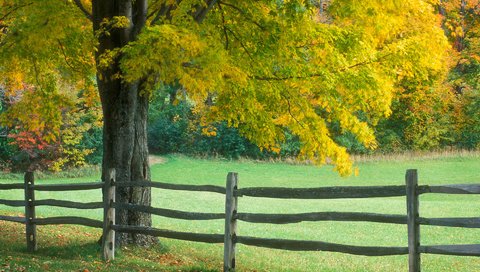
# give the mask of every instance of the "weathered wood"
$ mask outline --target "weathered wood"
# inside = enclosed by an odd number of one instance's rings
[[[136,186],[143,187],[149,187],[163,189],[175,190],[192,191],[196,191],[213,192],[218,193],[225,194],[225,188],[220,186],[210,185],[196,185],[174,184],[166,183],[151,181],[153,182],[141,181],[137,181],[133,182],[117,182],[115,185],[118,187],[132,187]]]
[[[235,246],[237,234],[237,221],[236,216],[238,208],[238,198],[234,196],[234,192],[238,189],[238,174],[230,172],[227,176],[227,181],[225,199],[225,237],[223,247],[223,271],[235,271]]]
[[[262,214],[240,213],[236,214],[235,218],[244,221],[254,223],[262,223],[281,224],[296,223],[304,221],[352,221],[375,222],[382,223],[405,224],[407,223],[407,217],[403,215],[390,215],[370,213],[348,212],[316,212],[312,213],[286,214]]]
[[[234,192],[238,187],[238,174],[230,172],[227,176],[226,187],[225,214],[225,221],[224,244],[224,272],[235,271],[235,254],[237,223],[235,216],[237,212],[238,200],[236,196],[234,196]]]
[[[181,232],[154,228],[142,226],[129,226],[113,225],[112,229],[118,232],[135,233],[153,236],[158,237],[168,238],[180,240],[192,241],[208,243],[223,243],[224,239],[224,234],[207,234],[197,233]]]
[[[24,200],[8,200],[0,199],[0,204],[8,206],[17,207],[24,207],[26,203]]]
[[[424,194],[426,193],[430,193],[430,186],[428,185],[417,185],[417,190],[416,190],[418,195]]]
[[[425,246],[420,246],[420,250],[422,253],[433,254],[447,255],[464,256],[480,256],[480,244],[469,244],[467,245],[447,245]]]
[[[0,190],[5,190],[20,189],[24,189],[24,184],[22,183],[14,183],[8,184],[9,183],[5,184],[0,184]]]
[[[441,226],[453,227],[472,228],[480,228],[480,219],[479,217],[467,218],[426,218],[420,217],[418,222],[422,225]]]
[[[95,202],[85,203],[68,201],[51,199],[46,199],[42,200],[35,200],[34,203],[35,206],[51,206],[68,208],[83,209],[92,209],[103,208],[103,202]]]
[[[419,215],[419,200],[417,190],[418,183],[417,170],[413,169],[409,169],[406,173],[405,180],[406,178],[406,191],[407,213],[408,239],[409,261],[409,272],[420,272],[420,250],[419,252],[420,242]]]
[[[260,238],[244,236],[237,236],[237,242],[246,245],[269,248],[296,251],[320,251],[339,252],[356,255],[371,256],[403,255],[408,254],[408,247],[381,247],[359,246],[346,245],[340,244],[317,241],[299,240],[275,239]]]
[[[37,191],[65,191],[84,190],[88,190],[99,189],[103,188],[103,182],[93,182],[89,183],[85,183],[65,184],[55,184],[35,185],[34,184],[33,189]]]
[[[115,254],[115,231],[111,228],[115,223],[115,208],[112,206],[115,202],[115,195],[116,195],[114,182],[115,183],[116,172],[113,168],[108,171],[105,181],[105,184],[103,192],[103,202],[104,208],[103,227],[102,244],[103,252],[103,259],[106,261],[114,260]]]
[[[432,193],[453,194],[480,194],[480,184],[456,184],[454,185],[447,185],[433,186],[429,186],[429,192]]]
[[[32,204],[35,200],[35,193],[33,189],[34,185],[34,172],[26,172],[24,176],[24,180],[25,210],[25,225],[26,229],[27,251],[33,252],[37,250],[36,230],[36,226],[34,222],[35,218],[35,206]]]
[[[224,213],[205,213],[189,212],[167,209],[150,207],[148,206],[139,205],[127,203],[114,203],[113,207],[117,209],[122,209],[131,210],[135,211],[148,213],[165,217],[173,218],[177,219],[194,220],[205,220],[222,219],[226,218]]]
[[[81,225],[96,228],[102,228],[103,226],[103,222],[99,220],[96,220],[87,218],[71,216],[63,216],[61,217],[37,218],[32,221],[37,225],[61,225],[65,224],[76,225]]]
[[[25,217],[20,217],[8,216],[4,216],[0,215],[0,221],[6,221],[20,223],[24,223],[26,222]]]
[[[344,186],[342,187],[330,187],[308,188],[290,188],[268,187],[244,188],[236,190],[234,195],[239,197],[244,196],[257,197],[291,199],[327,199],[350,198],[362,198],[385,197],[405,196],[405,186],[371,186],[367,187],[361,186],[354,186],[350,187]]]

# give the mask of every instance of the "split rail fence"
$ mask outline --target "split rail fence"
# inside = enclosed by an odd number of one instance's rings
[[[420,244],[420,225],[471,228],[480,228],[480,218],[425,218],[419,216],[419,195],[428,193],[449,194],[480,194],[480,184],[431,186],[427,185],[418,185],[417,170],[406,170],[406,184],[398,186],[374,186],[302,188],[276,188],[270,187],[238,188],[238,174],[228,173],[226,187],[207,185],[185,185],[156,182],[123,182],[115,181],[115,172],[112,168],[107,182],[99,182],[76,184],[64,184],[38,185],[34,184],[34,177],[32,172],[26,172],[24,183],[0,184],[0,190],[23,189],[25,193],[25,200],[8,200],[0,199],[0,204],[16,207],[25,207],[25,217],[0,216],[0,220],[22,223],[26,226],[27,249],[34,252],[37,248],[36,233],[36,225],[73,224],[103,229],[103,255],[105,260],[114,260],[115,248],[115,232],[135,233],[174,239],[211,243],[224,243],[224,271],[235,271],[235,248],[237,244],[294,251],[327,251],[369,256],[409,255],[409,271],[420,271],[420,253],[465,256],[480,256],[480,244],[456,245],[438,245],[428,246]],[[398,224],[406,224],[408,228],[408,247],[398,247],[355,246],[317,241],[281,239],[270,239],[237,235],[237,221],[244,221],[254,223],[282,224],[295,223],[303,221],[356,221]],[[406,196],[407,215],[398,215],[352,212],[323,212],[288,214],[271,214],[241,213],[238,209],[238,198],[243,196],[269,198],[290,199],[340,199],[390,197]],[[115,187],[134,187],[132,186],[148,187],[175,190],[211,192],[225,194],[225,213],[197,213],[115,202]],[[123,209],[147,213],[154,215],[187,220],[208,220],[225,219],[225,230],[223,234],[211,234],[183,232],[140,226],[117,225],[115,221],[115,209]],[[82,203],[53,199],[35,200],[35,191],[53,191],[94,190],[103,189],[103,202]],[[104,209],[103,221],[71,216],[61,217],[36,218],[35,207],[43,205],[81,209]]]

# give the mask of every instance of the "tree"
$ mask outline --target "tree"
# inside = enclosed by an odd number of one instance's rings
[[[448,81],[456,95],[458,101],[455,105],[456,120],[456,141],[458,146],[464,148],[478,148],[480,145],[480,138],[477,133],[480,129],[480,122],[478,117],[480,98],[480,4],[479,0],[442,0],[439,6],[442,17],[442,26],[452,46],[451,65]]]
[[[89,102],[93,99],[88,95],[93,95],[96,101],[95,93],[84,91],[77,93],[64,86],[62,90],[53,89],[49,91],[40,91],[32,86],[24,86],[24,90],[17,90],[12,93],[4,93],[5,110],[0,117],[0,123],[8,129],[7,137],[13,139],[10,145],[15,146],[18,151],[13,157],[12,166],[13,171],[43,170],[59,171],[66,168],[84,166],[87,160],[87,156],[91,154],[97,146],[86,147],[79,145],[99,123],[100,108]]]
[[[351,173],[352,165],[345,148],[333,140],[329,124],[337,121],[342,132],[350,132],[367,147],[374,148],[376,144],[373,131],[369,124],[390,113],[389,105],[398,82],[404,77],[425,76],[443,70],[442,51],[446,42],[429,2],[424,0],[392,1],[372,1],[340,0],[318,7],[314,1],[292,0],[288,1],[168,0],[110,0],[36,1],[5,0],[1,2],[4,34],[1,39],[0,70],[16,71],[39,88],[46,88],[41,80],[43,74],[61,75],[61,79],[83,85],[92,84],[91,77],[95,74],[103,110],[103,174],[110,168],[116,168],[117,181],[150,180],[146,134],[148,105],[151,92],[165,84],[180,84],[194,105],[196,114],[203,116],[201,122],[209,132],[209,123],[223,121],[262,148],[278,152],[287,131],[298,137],[301,143],[300,158],[322,164],[331,161],[339,173],[345,175]],[[119,189],[118,201],[149,205],[151,196],[149,188]],[[117,214],[118,224],[151,225],[151,218],[146,214],[123,211]],[[144,236],[124,234],[120,241],[148,244],[153,240]]]

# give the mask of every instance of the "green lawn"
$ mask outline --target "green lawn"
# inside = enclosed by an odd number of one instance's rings
[[[249,161],[237,162],[222,160],[203,160],[177,156],[168,156],[165,163],[152,166],[152,179],[156,181],[187,184],[210,184],[224,186],[227,173],[231,171],[239,172],[239,187],[267,186],[286,187],[352,186],[369,185],[404,185],[405,170],[411,168],[418,169],[420,184],[431,184],[480,183],[480,158],[476,156],[439,159],[402,161],[368,162],[359,164],[360,174],[355,177],[341,178],[329,167],[318,168],[311,166],[276,163],[261,163]],[[31,270],[45,270],[44,261],[50,270],[58,270],[61,263],[71,270],[87,269],[92,270],[154,270],[191,271],[222,270],[223,246],[163,239],[162,245],[150,251],[132,248],[122,249],[113,265],[100,262],[100,249],[95,243],[100,231],[76,226],[39,227],[39,251],[36,255],[25,254],[22,225],[0,222],[0,272],[3,266],[18,263],[24,266],[31,266]],[[406,271],[408,266],[407,256],[379,257],[363,257],[338,253],[318,252],[292,252],[237,245],[237,271]],[[356,245],[385,246],[407,246],[407,226],[375,223],[343,222],[308,222],[284,225],[238,223],[238,235],[263,237],[314,240]],[[239,201],[239,212],[288,213],[323,211],[341,211],[406,214],[406,205],[404,197],[367,199],[323,200],[280,200],[243,197]],[[187,211],[210,212],[224,212],[224,196],[220,194],[161,190],[154,189],[153,194],[153,206]],[[424,217],[474,217],[480,215],[480,196],[422,195],[420,202],[420,214]],[[480,243],[480,230],[426,226],[421,228],[422,244],[447,244]],[[480,258],[433,255],[422,254],[422,271],[480,271]],[[205,221],[186,221],[154,216],[154,223],[156,227],[182,231],[214,233],[223,233],[223,220]],[[84,202],[101,200],[100,192],[89,192],[56,193],[36,192],[36,198],[78,199]],[[101,218],[102,210],[92,211],[37,207],[37,215],[45,217],[72,214],[94,218]],[[48,179],[36,181],[38,183],[49,183],[93,181],[95,177],[72,179]],[[23,191],[0,191],[0,199],[22,199]],[[0,205],[0,213],[19,214],[24,211]],[[0,180],[0,182],[12,182],[12,180]]]

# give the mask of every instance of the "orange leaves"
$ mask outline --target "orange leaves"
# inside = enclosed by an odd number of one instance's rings
[[[18,146],[21,150],[25,150],[28,152],[33,156],[32,150],[45,150],[49,145],[49,144],[42,136],[40,132],[36,131],[37,132],[27,131],[21,131],[17,133],[11,133],[7,136],[15,140],[14,144]]]

